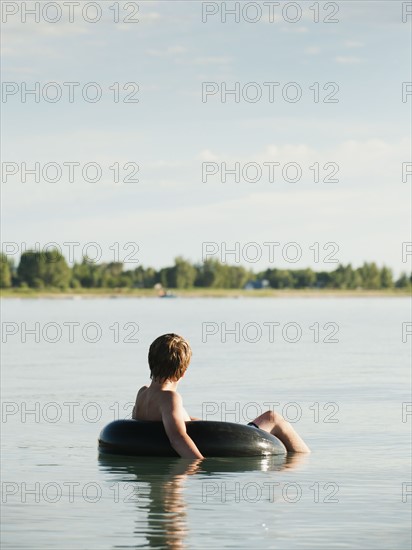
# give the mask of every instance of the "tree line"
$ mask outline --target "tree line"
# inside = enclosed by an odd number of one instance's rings
[[[122,262],[115,262],[96,264],[86,258],[70,267],[61,253],[56,248],[45,252],[27,251],[23,253],[17,266],[4,254],[0,254],[0,288],[14,287],[40,289],[56,289],[105,288],[109,289],[122,288],[152,288],[159,284],[166,288],[177,289],[188,289],[196,287],[222,289],[260,288],[287,289],[319,288],[334,289],[373,289],[412,288],[412,275],[403,274],[395,280],[391,269],[385,266],[380,268],[374,263],[364,263],[361,267],[353,268],[351,264],[338,266],[335,270],[329,272],[323,271],[316,272],[311,269],[282,269],[272,268],[256,273],[244,266],[223,264],[216,259],[208,259],[201,263],[192,263],[179,256],[175,258],[174,265],[157,270],[151,267],[138,266],[134,269],[125,270]]]

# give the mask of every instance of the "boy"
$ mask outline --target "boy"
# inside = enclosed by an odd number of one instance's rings
[[[187,434],[185,422],[199,419],[190,417],[184,408],[181,397],[177,392],[177,386],[180,379],[184,376],[191,359],[192,353],[190,346],[181,336],[172,333],[160,336],[150,346],[148,357],[152,381],[150,386],[143,386],[138,392],[132,415],[132,419],[150,421],[162,421],[172,446],[179,455],[184,458],[204,458],[194,442]],[[267,411],[248,424],[269,432],[282,441],[288,451],[301,452],[311,452],[290,424],[284,420],[282,416],[273,411]]]

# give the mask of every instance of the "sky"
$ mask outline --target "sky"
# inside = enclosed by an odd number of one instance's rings
[[[127,270],[141,265],[159,268],[171,264],[177,255],[197,263],[214,252],[222,262],[244,265],[257,271],[268,267],[331,270],[340,262],[358,266],[367,260],[390,266],[396,274],[410,269],[412,255],[410,203],[411,191],[411,35],[412,8],[408,2],[370,0],[333,2],[82,2],[38,2],[37,18],[23,9],[36,9],[35,2],[2,2],[2,247],[16,261],[24,249],[43,248],[54,242],[68,259],[79,260],[84,252],[97,261],[124,261]],[[38,169],[38,176],[23,172]]]

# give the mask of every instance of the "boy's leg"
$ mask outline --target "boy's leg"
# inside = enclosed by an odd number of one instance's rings
[[[270,433],[278,438],[285,446],[288,451],[299,452],[311,452],[308,447],[290,424],[280,414],[273,411],[267,411],[252,421],[261,429]]]

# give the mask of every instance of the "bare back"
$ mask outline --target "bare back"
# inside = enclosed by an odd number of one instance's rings
[[[155,421],[163,421],[162,413],[167,405],[170,401],[170,393],[176,393],[169,390],[163,390],[155,389],[152,387],[144,386],[138,390],[135,405],[133,411],[132,418],[136,420]],[[184,421],[189,421],[191,420],[187,412],[183,408],[183,417]]]

